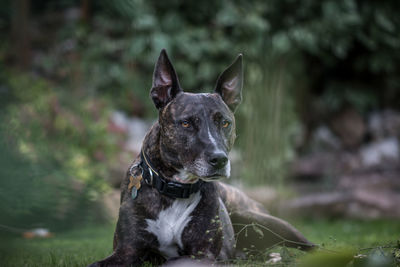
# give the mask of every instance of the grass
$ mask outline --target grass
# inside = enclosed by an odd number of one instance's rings
[[[114,225],[103,225],[97,226],[86,227],[62,233],[56,233],[53,238],[43,239],[34,239],[28,240],[21,237],[2,238],[0,242],[0,266],[85,266],[110,254],[112,250],[112,241]],[[335,221],[318,220],[316,221],[302,221],[293,224],[300,230],[311,240],[316,243],[321,245],[323,253],[329,250],[328,254],[337,255],[341,254],[335,253],[344,249],[353,253],[360,253],[358,249],[391,245],[395,245],[400,238],[400,222],[385,220],[373,221],[339,220]],[[307,258],[304,253],[293,250],[287,250],[277,249],[282,254],[288,254],[284,257],[292,257],[291,261],[287,261],[282,265],[297,265],[303,258]],[[247,266],[265,265],[266,258],[261,258],[248,261],[244,261],[236,262],[240,265]],[[372,249],[360,251],[364,253],[369,253]],[[311,261],[316,261],[314,257]]]
[[[112,250],[112,242],[114,226],[111,225],[86,227],[63,233],[56,233],[53,238],[41,239],[23,239],[22,237],[2,239],[0,246],[0,266],[42,266],[85,266],[95,261],[103,258],[109,255]]]
[[[383,220],[369,221],[347,220],[338,220],[334,221],[320,220],[316,223],[310,222],[302,222],[298,224],[298,228],[312,241],[326,247],[333,248],[340,248],[352,246],[358,248],[375,247],[400,240],[400,220]]]

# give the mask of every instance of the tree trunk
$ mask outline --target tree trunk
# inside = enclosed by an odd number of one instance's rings
[[[13,57],[18,67],[24,69],[28,68],[30,64],[31,58],[31,50],[29,22],[29,18],[30,0],[14,0],[12,3],[12,27],[11,25],[13,45],[12,46],[13,53]]]

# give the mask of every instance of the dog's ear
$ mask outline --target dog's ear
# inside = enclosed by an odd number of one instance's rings
[[[153,75],[153,81],[151,90],[150,94],[153,101],[157,109],[161,109],[162,108],[175,97],[179,93],[183,91],[180,87],[178,78],[173,66],[168,57],[164,48],[161,52],[155,67]]]
[[[216,92],[221,95],[222,98],[229,108],[230,108],[233,113],[242,100],[242,95],[241,90],[242,92],[243,79],[242,58],[242,54],[239,54],[235,61],[219,76],[215,89],[215,93]]]

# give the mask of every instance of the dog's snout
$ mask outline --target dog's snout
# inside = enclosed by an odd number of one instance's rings
[[[209,164],[213,166],[214,167],[219,169],[225,167],[228,161],[228,160],[227,156],[223,153],[213,153],[209,158]]]

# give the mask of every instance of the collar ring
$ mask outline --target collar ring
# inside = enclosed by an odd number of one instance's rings
[[[153,172],[151,168],[148,168],[149,172],[150,181],[149,182],[146,178],[145,180],[148,185],[153,185]],[[143,174],[143,170],[142,168],[142,172]]]

